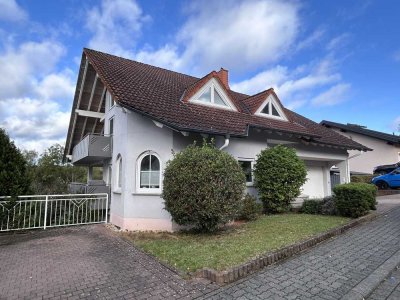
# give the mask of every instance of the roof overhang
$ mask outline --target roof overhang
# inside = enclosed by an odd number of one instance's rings
[[[100,134],[103,129],[102,119],[105,111],[105,105],[104,101],[106,88],[102,81],[97,74],[93,67],[84,53],[83,52],[80,67],[76,87],[74,98],[72,106],[70,120],[64,154],[64,162],[71,155],[74,147],[77,144],[88,134]]]

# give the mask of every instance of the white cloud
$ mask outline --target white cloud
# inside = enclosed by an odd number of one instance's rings
[[[301,50],[309,48],[313,46],[318,42],[319,42],[324,35],[325,34],[325,30],[324,30],[320,28],[320,29],[315,30],[312,34],[305,39],[299,42],[296,47],[296,50]]]
[[[178,70],[182,69],[182,59],[179,57],[176,46],[172,45],[165,45],[164,47],[157,50],[154,50],[150,48],[141,50],[135,55],[134,59],[145,63],[174,70]]]
[[[396,118],[392,123],[391,129],[394,131],[399,132],[400,134],[400,116]]]
[[[27,19],[28,15],[26,11],[21,8],[16,2],[15,0],[0,0],[0,20],[15,22],[23,21]]]
[[[149,19],[134,0],[121,0],[115,1],[103,0],[100,7],[94,7],[88,12],[86,27],[94,34],[89,42],[89,47],[100,50],[176,70],[199,74],[222,67],[243,71],[251,70],[276,61],[289,51],[297,36],[299,29],[299,4],[293,1],[262,0],[242,1],[212,2],[208,1],[196,2],[190,4],[187,10],[187,20],[178,31],[171,42],[158,48],[154,48],[146,46],[142,49],[134,50],[137,45],[136,40],[140,35],[144,23]]]
[[[345,101],[348,96],[349,90],[350,92],[351,85],[346,83],[341,83],[332,87],[328,90],[322,93],[315,97],[311,100],[311,103],[316,106],[331,106]]]
[[[46,100],[53,99],[66,99],[71,100],[73,96],[75,89],[75,83],[74,78],[75,74],[71,70],[67,69],[62,72],[58,73],[52,73],[44,77],[41,81],[37,86],[36,91],[38,95],[42,98]]]
[[[136,43],[135,39],[140,35],[143,22],[147,21],[149,17],[144,15],[138,4],[133,0],[103,0],[100,7],[94,6],[87,14],[86,26],[93,34],[93,35],[89,42],[89,47],[99,50],[127,57],[131,57]]]
[[[289,76],[289,72],[287,67],[281,66],[279,65],[271,69],[261,72],[257,74],[253,77],[240,82],[231,84],[232,90],[238,91],[244,93],[250,94],[254,94],[267,89],[271,87],[276,88],[286,80],[287,80]]]
[[[41,151],[57,141],[64,140],[69,122],[70,111],[63,111],[69,109],[71,105],[65,105],[69,108],[63,108],[64,101],[72,101],[75,85],[75,74],[70,70],[66,69],[60,72],[56,72],[56,67],[65,52],[63,45],[53,41],[44,41],[42,42],[26,42],[16,47],[9,45],[0,55],[0,71],[3,75],[0,79],[0,126],[5,128],[19,147]]]
[[[295,100],[293,101],[292,101],[285,106],[286,108],[291,110],[295,110],[303,106],[307,103],[307,100]]]
[[[4,127],[15,141],[18,146],[25,149],[34,149],[40,152],[47,148],[56,141],[61,141],[65,142],[65,137],[68,127],[70,113],[61,111],[60,105],[53,101],[25,98],[12,98],[5,100],[0,100],[0,127]],[[32,148],[33,144],[36,147]]]
[[[318,88],[327,86],[341,81],[341,75],[336,72],[335,61],[329,57],[320,61],[301,66],[293,70],[289,70],[286,66],[278,66],[268,70],[259,73],[247,80],[237,83],[232,84],[232,89],[243,93],[254,94],[266,89],[273,87],[282,101],[288,105],[288,108],[294,109],[306,104],[310,97],[311,92]]]
[[[0,99],[7,97],[22,97],[31,91],[39,78],[46,75],[54,69],[60,58],[65,52],[64,48],[61,44],[51,41],[45,41],[41,42],[27,42],[22,44],[17,48],[10,46],[2,53],[0,53],[0,74],[2,74],[0,81]]]
[[[343,47],[346,46],[350,39],[350,34],[346,33],[344,33],[331,39],[328,43],[326,47],[328,51],[333,51]]]
[[[217,69],[221,66],[228,68],[247,70],[269,63],[274,62],[288,52],[297,36],[300,21],[298,16],[299,6],[294,2],[285,2],[272,0],[264,1],[254,0],[256,1],[197,2],[191,6],[187,21],[178,33],[178,42],[185,47],[182,57],[185,64],[201,71]]]

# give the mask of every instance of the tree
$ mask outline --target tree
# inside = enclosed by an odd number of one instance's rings
[[[30,173],[32,180],[32,189],[35,194],[62,194],[68,192],[68,184],[75,181],[82,182],[86,182],[86,169],[82,167],[75,167],[68,163],[63,164],[63,159],[64,147],[58,143],[51,146],[38,158],[32,159],[38,163],[30,165]],[[29,153],[28,157],[34,157],[33,153]]]
[[[30,183],[29,176],[27,176],[27,163],[22,154],[12,141],[10,139],[4,129],[0,128],[0,196],[16,196],[26,194],[30,191]]]
[[[300,188],[306,181],[307,171],[304,162],[298,158],[294,149],[289,148],[279,145],[272,148],[263,150],[257,157],[254,173],[256,186],[258,190],[260,198],[264,205],[264,210],[269,213],[277,213],[286,211],[290,208],[290,204],[300,193]]]
[[[171,215],[174,221],[179,224],[192,226],[201,231],[213,231],[217,229],[219,224],[223,224],[236,217],[241,206],[245,187],[245,175],[238,163],[231,155],[216,148],[212,145],[204,142],[203,146],[200,147],[193,144],[174,156],[172,160],[168,162],[164,173],[163,190],[163,197],[165,201],[165,208]]]

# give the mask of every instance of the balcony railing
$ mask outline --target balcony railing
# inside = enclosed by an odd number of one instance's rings
[[[112,140],[111,136],[88,134],[73,148],[72,157],[72,163],[75,165],[92,165],[97,163],[101,163],[103,160],[108,159],[112,157]]]

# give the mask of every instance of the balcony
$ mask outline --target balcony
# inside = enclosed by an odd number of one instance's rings
[[[86,166],[100,164],[105,160],[112,158],[112,140],[111,136],[98,135],[92,134],[88,134],[73,148],[72,155],[72,163],[75,165]]]

